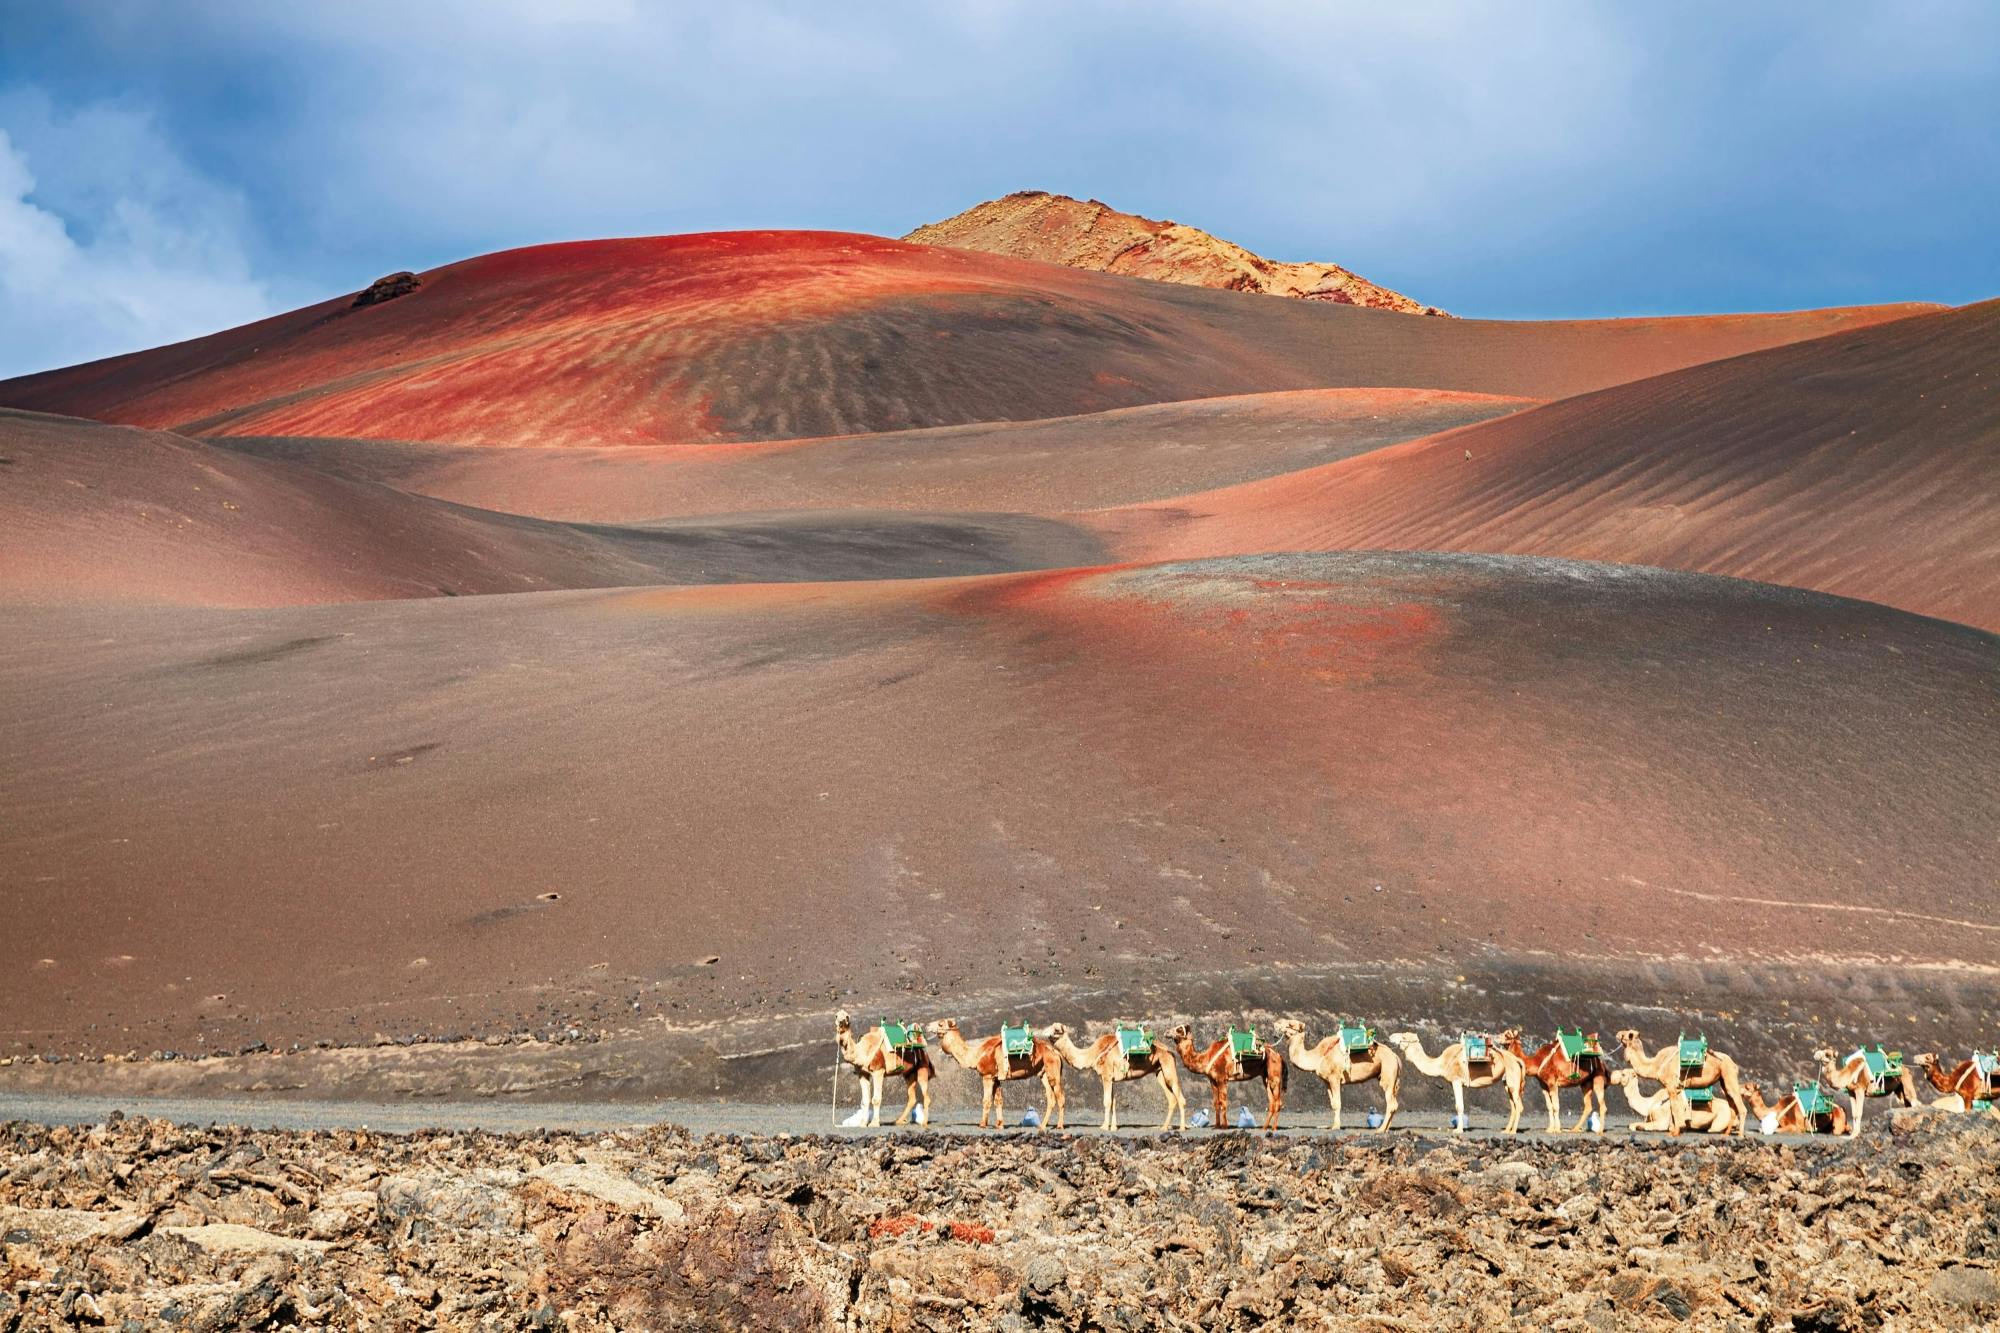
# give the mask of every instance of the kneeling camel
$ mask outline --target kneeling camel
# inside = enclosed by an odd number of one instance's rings
[[[1720,1082],[1736,1118],[1735,1133],[1742,1136],[1748,1113],[1737,1063],[1731,1056],[1710,1049],[1705,1050],[1702,1063],[1690,1069],[1682,1069],[1678,1045],[1671,1045],[1649,1054],[1637,1030],[1623,1030],[1616,1036],[1629,1067],[1642,1077],[1658,1082],[1669,1092],[1685,1087],[1711,1087]]]
[[[1610,1082],[1620,1087],[1633,1111],[1641,1117],[1629,1126],[1633,1131],[1672,1132],[1676,1124],[1713,1134],[1725,1134],[1736,1120],[1735,1114],[1726,1100],[1711,1099],[1698,1106],[1690,1103],[1683,1089],[1670,1094],[1664,1089],[1649,1094],[1638,1091],[1638,1074],[1629,1069],[1620,1069],[1609,1074]]]

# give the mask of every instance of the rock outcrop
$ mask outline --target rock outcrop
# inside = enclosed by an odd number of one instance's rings
[[[903,238],[907,241],[1061,264],[1070,267],[1161,281],[1436,316],[1446,313],[1329,263],[1272,261],[1230,242],[1190,226],[1123,213],[1097,200],[1084,201],[1040,191],[1022,191],[975,206],[951,218],[921,226]]]
[[[1889,1111],[1855,1141],[1635,1144],[1621,1137],[1450,1140],[1419,1133],[1322,1137],[976,1138],[963,1135],[694,1137],[671,1127],[596,1135],[257,1133],[129,1119],[89,1128],[0,1125],[0,1327],[436,1329],[835,1328],[1493,1328],[1518,1324],[1567,1329],[1974,1327],[2000,1319],[2000,1208],[1991,1178],[1994,1125],[1942,1114]]]

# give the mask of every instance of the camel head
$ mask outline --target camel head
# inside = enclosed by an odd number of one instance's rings
[[[1836,1054],[1832,1049],[1823,1047],[1813,1051],[1813,1059],[1820,1064],[1828,1066],[1836,1065]]]
[[[1183,1039],[1192,1040],[1192,1032],[1191,1025],[1187,1023],[1181,1023],[1174,1026],[1168,1033],[1169,1038],[1176,1041]]]
[[[1641,1039],[1640,1034],[1637,1030],[1627,1029],[1615,1033],[1615,1039],[1621,1048],[1629,1048],[1637,1046]]]
[[[1050,1024],[1045,1030],[1044,1036],[1051,1041],[1058,1041],[1067,1036],[1068,1029],[1063,1023],[1058,1022]]]
[[[1294,1036],[1303,1036],[1306,1029],[1302,1021],[1295,1019],[1288,1018],[1277,1020],[1274,1024],[1275,1030],[1280,1034],[1287,1037]]]
[[[1621,1068],[1610,1072],[1609,1077],[1610,1082],[1621,1087],[1631,1085],[1635,1082],[1637,1075],[1634,1071],[1628,1068]]]
[[[932,1022],[929,1026],[929,1030],[932,1036],[941,1038],[947,1033],[957,1033],[959,1027],[954,1020],[946,1019],[939,1019]]]
[[[1419,1045],[1419,1039],[1416,1034],[1408,1032],[1400,1032],[1390,1035],[1388,1039],[1392,1046],[1403,1049]]]
[[[837,1032],[851,1032],[851,1018],[848,1012],[843,1008],[836,1011],[835,1022]]]
[[[1926,1052],[1914,1055],[1911,1060],[1911,1064],[1924,1069],[1936,1069],[1939,1065],[1938,1055]]]
[[[1506,1047],[1512,1047],[1521,1043],[1523,1033],[1517,1028],[1507,1028],[1497,1035],[1497,1044]]]

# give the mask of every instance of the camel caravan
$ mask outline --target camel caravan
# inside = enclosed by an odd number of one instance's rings
[[[1517,1028],[1495,1034],[1465,1033],[1432,1055],[1415,1032],[1381,1035],[1372,1026],[1345,1022],[1314,1044],[1303,1021],[1287,1018],[1273,1024],[1279,1041],[1269,1044],[1247,1023],[1202,1046],[1184,1022],[1158,1039],[1148,1025],[1122,1022],[1080,1045],[1065,1023],[1053,1023],[1038,1033],[1025,1023],[1003,1024],[999,1033],[970,1042],[952,1019],[919,1023],[886,1019],[859,1035],[845,1009],[837,1012],[834,1114],[838,1119],[840,1070],[849,1069],[860,1079],[861,1106],[842,1123],[849,1127],[881,1127],[885,1082],[903,1080],[906,1104],[890,1125],[929,1124],[935,1051],[981,1079],[980,1129],[1005,1129],[1005,1085],[1039,1079],[1043,1106],[1024,1110],[1022,1124],[1066,1130],[1065,1068],[1095,1074],[1102,1088],[1101,1130],[1118,1130],[1117,1085],[1150,1080],[1157,1084],[1165,1107],[1158,1131],[1190,1127],[1182,1071],[1208,1082],[1211,1105],[1194,1124],[1228,1127],[1230,1087],[1237,1082],[1263,1084],[1263,1115],[1241,1109],[1237,1126],[1277,1130],[1293,1068],[1324,1083],[1334,1132],[1342,1129],[1345,1087],[1378,1084],[1382,1108],[1365,1116],[1369,1128],[1387,1130],[1397,1116],[1405,1073],[1447,1082],[1454,1097],[1453,1129],[1471,1129],[1466,1092],[1498,1086],[1507,1095],[1506,1133],[1518,1133],[1530,1082],[1541,1088],[1548,1133],[1604,1132],[1613,1123],[1608,1091],[1616,1086],[1631,1112],[1634,1132],[1728,1134],[1765,1133],[1858,1135],[1871,1099],[1944,1112],[2000,1117],[2000,1054],[1980,1052],[1949,1066],[1934,1052],[1912,1056],[1865,1045],[1843,1057],[1830,1047],[1814,1052],[1815,1078],[1796,1082],[1774,1103],[1700,1033],[1650,1050],[1637,1030],[1619,1031],[1609,1051],[1596,1034],[1568,1028],[1530,1051]],[[1562,1094],[1575,1089],[1580,1111],[1573,1124],[1564,1122]],[[1918,1072],[1937,1097],[1921,1096]]]

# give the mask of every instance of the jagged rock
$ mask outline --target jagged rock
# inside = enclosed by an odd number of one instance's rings
[[[367,288],[356,295],[351,304],[355,308],[365,307],[396,299],[417,290],[423,283],[414,272],[400,271],[377,279]]]

